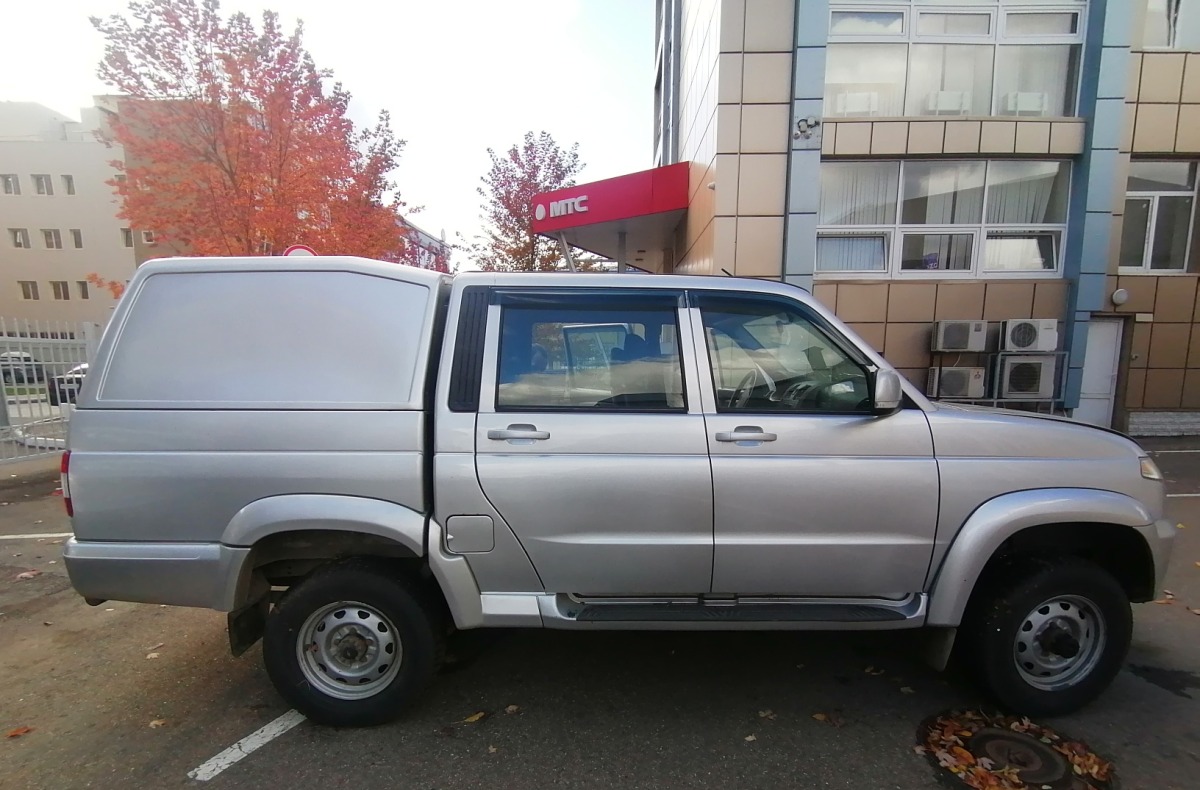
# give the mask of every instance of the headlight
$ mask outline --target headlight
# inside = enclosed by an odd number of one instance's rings
[[[1141,474],[1146,479],[1162,481],[1163,477],[1162,473],[1153,460],[1148,457],[1144,456],[1139,459]]]

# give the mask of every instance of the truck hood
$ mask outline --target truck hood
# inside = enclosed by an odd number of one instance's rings
[[[927,412],[937,454],[970,457],[1106,458],[1139,456],[1145,453],[1136,442],[1118,431],[1077,422],[1067,417],[972,405],[937,402],[934,410]]]

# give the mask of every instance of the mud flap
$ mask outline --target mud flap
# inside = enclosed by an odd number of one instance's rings
[[[227,628],[231,652],[234,657],[240,656],[263,637],[270,604],[270,595],[264,594],[255,601],[240,609],[227,614]]]
[[[930,627],[925,629],[923,651],[923,657],[926,663],[935,670],[940,672],[945,670],[952,654],[958,628],[950,627]]]

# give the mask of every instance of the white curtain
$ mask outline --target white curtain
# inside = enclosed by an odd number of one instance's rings
[[[824,163],[821,167],[821,186],[819,220],[821,225],[878,225],[894,223],[899,175],[899,164],[895,162],[856,162],[852,163]]]
[[[988,200],[987,223],[992,224],[1049,224],[1066,222],[1062,214],[1065,195],[1055,194],[1055,188],[1059,178],[1061,164],[1054,162],[1005,162],[991,164],[988,180]],[[1061,188],[1065,190],[1065,177]]]
[[[902,220],[904,224],[930,225],[977,224],[981,221],[983,200],[984,166],[982,162],[962,163],[908,162],[905,167]]]
[[[820,236],[817,241],[817,271],[882,271],[886,269],[888,252],[886,234],[877,235],[847,236]]]

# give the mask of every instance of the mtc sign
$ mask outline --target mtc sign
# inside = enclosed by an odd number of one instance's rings
[[[538,203],[535,207],[535,218],[540,222],[548,217],[553,218],[580,213],[585,213],[589,210],[587,204],[588,198],[587,194],[572,198],[567,198],[546,203]]]

